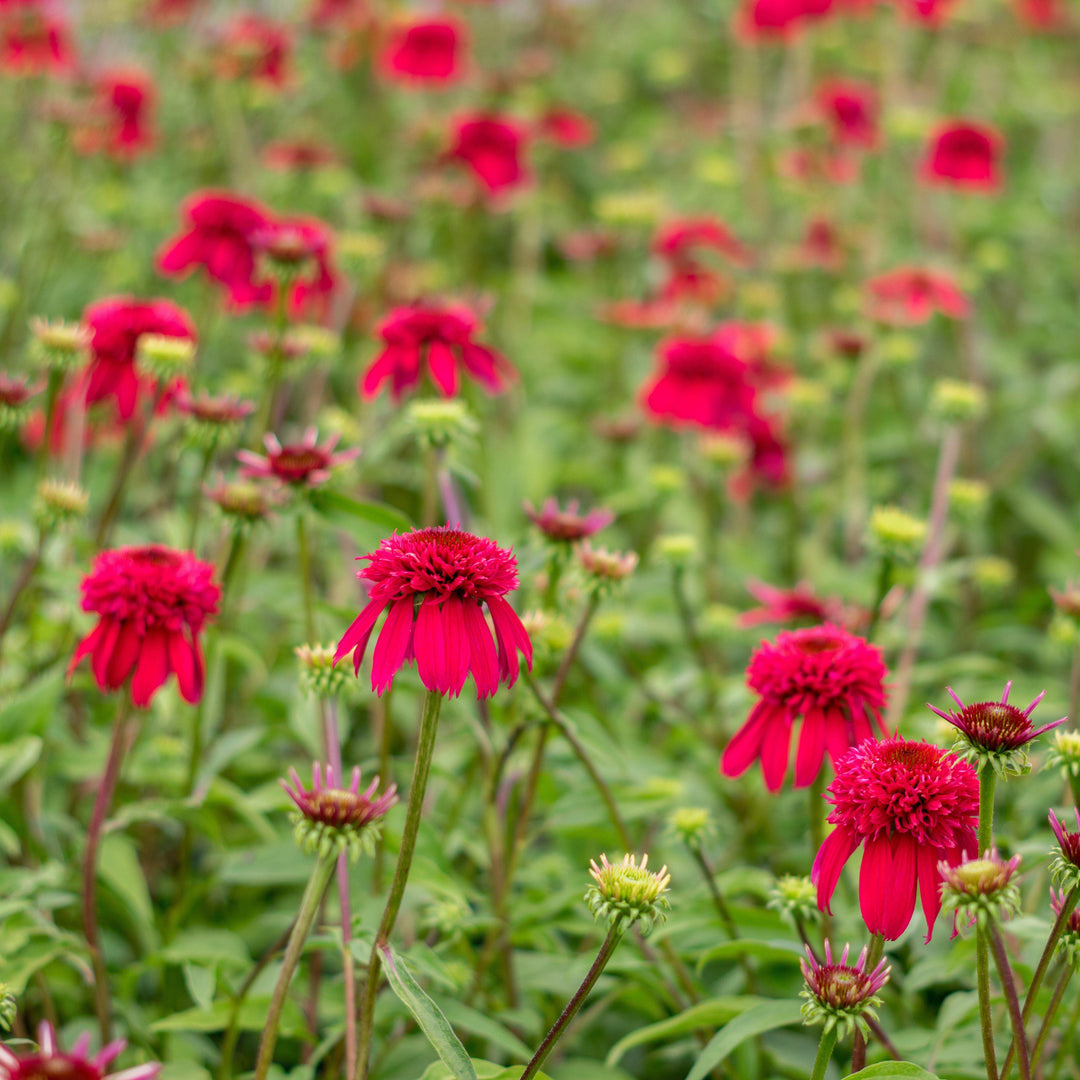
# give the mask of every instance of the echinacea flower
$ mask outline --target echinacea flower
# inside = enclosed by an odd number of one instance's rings
[[[816,91],[816,102],[823,115],[835,144],[869,150],[876,145],[878,137],[878,107],[875,92],[871,85],[848,80],[832,79],[821,84]]]
[[[149,1063],[110,1073],[106,1070],[126,1047],[126,1040],[114,1040],[93,1056],[89,1055],[90,1035],[83,1033],[68,1052],[59,1047],[55,1031],[50,1023],[43,1021],[38,1028],[38,1046],[36,1050],[19,1056],[6,1046],[0,1045],[0,1080],[42,1080],[47,1077],[53,1080],[154,1080],[163,1067],[157,1063]]]
[[[273,304],[277,288],[288,288],[291,310],[301,314],[310,304],[319,313],[324,312],[338,284],[338,276],[331,259],[333,240],[331,231],[322,221],[312,218],[290,217],[269,220],[251,232],[250,243],[256,256],[262,256],[274,272],[268,276],[277,279],[266,297],[267,304]]]
[[[807,618],[816,623],[841,621],[845,610],[842,602],[834,598],[819,598],[808,583],[802,582],[793,588],[785,589],[757,581],[748,581],[745,588],[762,605],[739,615],[737,622],[740,627],[745,628],[770,623],[785,623]]]
[[[85,309],[82,320],[91,332],[90,346],[91,359],[85,375],[85,399],[87,406],[103,400],[114,399],[120,419],[127,420],[133,415],[140,394],[148,391],[153,382],[138,375],[135,363],[139,339],[145,334],[196,340],[196,330],[188,312],[169,301],[161,299],[143,301],[127,297],[113,297],[96,302]]]
[[[947,186],[966,191],[988,193],[999,189],[1002,183],[1000,160],[1004,145],[1003,135],[990,126],[967,121],[954,121],[941,126],[932,134],[920,172],[920,177],[925,183]]]
[[[205,496],[216,504],[225,515],[232,519],[238,528],[248,528],[267,519],[273,510],[286,500],[285,488],[279,484],[262,485],[246,480],[227,481],[220,476],[216,483],[203,488]]]
[[[375,797],[381,781],[377,775],[364,791],[360,791],[361,771],[358,766],[353,769],[350,786],[342,788],[332,766],[326,765],[324,782],[322,766],[316,762],[312,768],[313,783],[310,789],[304,786],[295,768],[289,768],[290,783],[284,780],[278,781],[297,807],[293,813],[297,843],[306,851],[325,854],[334,849],[355,859],[362,852],[371,854],[379,834],[378,823],[397,802],[396,785],[392,784],[379,796]]]
[[[466,166],[483,189],[491,196],[501,195],[524,184],[529,176],[524,160],[527,138],[525,128],[512,118],[496,114],[475,113],[461,117],[454,125],[450,147],[444,155],[446,160],[459,162]]]
[[[310,139],[301,138],[292,140],[276,140],[266,144],[262,152],[262,160],[264,164],[273,169],[289,172],[305,172],[335,163],[338,159],[338,155],[330,145]]]
[[[519,675],[518,651],[531,669],[533,647],[519,618],[504,596],[518,587],[516,559],[492,541],[452,527],[434,527],[386,537],[376,551],[361,557],[369,563],[356,577],[371,584],[368,603],[342,637],[335,654],[335,663],[351,652],[357,674],[379,615],[387,613],[373,652],[371,686],[378,695],[390,687],[397,671],[409,660],[415,659],[421,681],[429,691],[458,696],[471,671],[479,698],[492,697],[501,681],[511,687]],[[494,630],[494,641],[483,611],[485,604]]]
[[[1069,914],[1061,935],[1058,940],[1057,947],[1065,956],[1074,969],[1080,968],[1080,911],[1074,906]],[[1067,895],[1063,892],[1058,892],[1052,886],[1050,890],[1051,905],[1055,918],[1059,917],[1067,902]]]
[[[1030,715],[1045,696],[1045,690],[1039,694],[1025,710],[1007,703],[1012,682],[1008,681],[1001,702],[980,702],[965,706],[950,686],[946,690],[959,707],[957,711],[944,711],[928,703],[928,707],[937,715],[957,729],[957,746],[953,748],[975,766],[990,764],[1001,776],[1006,773],[1019,774],[1027,767],[1026,746],[1037,737],[1065,722],[1066,716],[1037,728],[1030,722]]]
[[[824,941],[824,964],[819,961],[808,944],[805,960],[799,960],[806,987],[798,995],[805,1000],[800,1013],[805,1024],[823,1024],[826,1031],[836,1028],[847,1035],[858,1029],[865,1037],[869,1032],[868,1020],[876,1019],[876,1008],[882,1003],[878,992],[887,984],[891,968],[883,958],[871,969],[867,971],[868,949],[864,946],[853,966],[848,963],[850,945],[846,943],[838,960],[833,959],[830,940]]]
[[[825,797],[834,805],[827,821],[837,826],[821,845],[810,875],[817,886],[819,908],[831,912],[830,902],[844,865],[860,845],[864,845],[859,882],[860,911],[869,931],[894,941],[905,932],[913,916],[918,890],[927,924],[926,942],[930,941],[941,904],[941,861],[957,866],[967,852],[977,852],[976,826],[979,808],[979,783],[975,772],[967,762],[931,744],[896,737],[883,741],[867,740],[855,746],[836,763],[836,775]]]
[[[194,395],[184,388],[176,397],[175,404],[177,411],[189,419],[199,441],[213,443],[222,435],[236,427],[255,410],[254,402],[238,398],[230,394],[216,396],[204,391]]]
[[[31,384],[27,376],[17,377],[0,371],[0,430],[17,427],[25,418],[30,400],[42,390],[43,384],[39,382]]]
[[[74,68],[76,60],[70,39],[68,25],[63,16],[61,7],[53,0],[4,0],[0,5],[0,70],[20,74],[66,73]]]
[[[449,85],[459,77],[464,66],[465,38],[464,27],[456,20],[444,17],[436,19],[423,19],[400,24],[391,29],[389,40],[380,56],[380,68],[384,76],[392,81],[437,87]]]
[[[869,315],[878,321],[889,325],[900,326],[926,323],[936,311],[952,319],[966,319],[970,311],[969,300],[948,274],[917,267],[902,267],[869,280],[866,285],[869,301]]]
[[[155,87],[149,75],[140,69],[126,68],[105,72],[98,79],[98,89],[101,111],[105,119],[104,149],[115,158],[129,159],[150,149],[154,141],[151,119],[156,97]]]
[[[378,333],[385,344],[362,378],[358,388],[364,397],[370,399],[377,395],[384,382],[390,381],[392,397],[398,401],[405,391],[417,385],[425,369],[444,397],[453,397],[458,391],[460,367],[492,394],[501,393],[516,376],[516,371],[501,354],[475,340],[482,327],[477,317],[463,305],[420,302],[392,310],[379,326]]]
[[[204,664],[199,637],[205,623],[217,613],[221,591],[213,579],[214,567],[191,554],[156,545],[101,551],[81,585],[83,610],[99,615],[98,625],[79,643],[69,667],[69,674],[88,655],[96,683],[104,692],[119,689],[130,677],[132,702],[138,707],[146,707],[170,674],[175,672],[182,697],[192,705],[201,699],[204,683]]]
[[[1019,889],[1014,877],[1021,861],[1021,854],[1016,854],[1008,860],[1003,860],[996,848],[991,848],[980,856],[970,855],[958,864],[952,865],[944,860],[937,865],[942,879],[941,892],[944,912],[955,912],[958,919],[969,923],[975,921],[984,924],[991,919],[1001,921],[1010,918],[1018,909],[1020,901]]]
[[[226,26],[220,41],[217,55],[218,65],[222,75],[232,79],[248,80],[277,89],[285,85],[290,73],[289,64],[292,46],[290,33],[285,25],[252,13],[236,15]]]
[[[595,126],[586,115],[576,110],[563,106],[556,106],[545,111],[536,124],[535,129],[537,136],[565,149],[577,148],[589,145],[595,140]]]
[[[603,853],[600,863],[590,860],[590,874],[594,882],[584,896],[595,919],[603,919],[613,926],[618,922],[625,930],[636,923],[642,933],[647,935],[656,923],[665,921],[670,902],[666,895],[671,878],[665,865],[658,871],[648,870],[648,854],[643,854],[639,864],[636,855],[627,853],[617,863],[611,863]]]
[[[774,643],[763,642],[747,666],[747,685],[762,697],[723,752],[719,770],[730,779],[742,775],[759,757],[767,790],[780,790],[787,772],[791,738],[796,718],[803,718],[796,757],[794,787],[810,786],[819,774],[827,750],[835,768],[850,748],[874,738],[874,723],[884,733],[881,716],[885,703],[885,668],[879,648],[837,626],[827,623],[822,626],[780,633]]]
[[[348,462],[361,455],[360,447],[333,454],[341,433],[333,433],[322,446],[318,445],[318,430],[309,426],[300,442],[283,445],[271,432],[263,437],[268,456],[262,457],[250,451],[242,450],[237,452],[237,459],[243,464],[242,475],[255,478],[272,478],[297,487],[317,487],[328,480],[334,467]]]
[[[555,498],[549,497],[538,512],[528,500],[524,504],[524,510],[526,515],[549,540],[566,543],[580,540],[593,535],[609,525],[616,516],[608,510],[597,508],[584,515],[578,513],[578,501],[573,500],[568,503],[565,510],[560,509]]]
[[[1053,810],[1049,810],[1049,820],[1059,846],[1051,866],[1051,873],[1057,885],[1064,890],[1069,891],[1080,885],[1080,809],[1076,809],[1076,831],[1069,831],[1057,817]]]

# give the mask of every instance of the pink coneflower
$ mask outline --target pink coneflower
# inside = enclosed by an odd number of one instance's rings
[[[17,377],[0,372],[0,429],[17,426],[25,418],[29,401],[44,388],[40,381],[31,385],[27,376]]]
[[[186,388],[178,394],[175,400],[177,411],[211,427],[224,427],[237,424],[248,417],[255,409],[255,403],[227,394],[215,396],[205,391],[193,396]]]
[[[242,475],[255,478],[272,478],[297,487],[317,487],[328,480],[334,467],[349,462],[360,455],[362,449],[356,448],[334,454],[333,451],[341,437],[339,433],[332,434],[322,446],[318,446],[318,433],[316,428],[310,426],[299,443],[281,444],[275,435],[269,433],[263,437],[268,456],[262,457],[250,451],[242,450],[237,452],[237,459],[243,464]]]
[[[815,267],[832,272],[841,270],[845,261],[845,253],[835,226],[829,221],[823,218],[814,218],[808,223],[797,252],[797,259],[802,266]]]
[[[760,758],[766,786],[771,791],[779,790],[786,776],[793,725],[798,716],[803,720],[795,766],[795,788],[812,785],[820,771],[827,749],[835,767],[848,749],[874,737],[874,722],[884,732],[881,716],[885,703],[885,667],[879,649],[839,627],[828,623],[822,626],[780,633],[775,643],[763,642],[747,668],[747,684],[762,697],[743,726],[732,739],[721,757],[720,771],[729,778],[738,777]]]
[[[291,311],[301,313],[308,305],[313,305],[321,312],[325,310],[338,284],[338,275],[332,261],[333,236],[328,226],[316,218],[288,217],[269,220],[251,232],[249,237],[253,253],[264,258],[283,280],[274,282],[267,297],[267,302],[272,304],[278,287],[288,288]]]
[[[827,820],[838,827],[827,837],[815,859],[810,879],[818,886],[818,906],[827,912],[842,868],[860,844],[864,844],[859,885],[860,911],[870,932],[894,941],[906,931],[914,911],[917,889],[921,894],[929,942],[941,906],[939,861],[957,866],[964,854],[977,852],[976,826],[979,807],[979,780],[970,765],[938,747],[897,737],[881,742],[868,740],[854,747],[835,764],[837,774],[826,795],[834,807]]]
[[[529,177],[524,161],[528,133],[514,118],[501,115],[476,113],[463,116],[455,123],[450,146],[445,155],[445,159],[459,162],[466,166],[484,190],[491,196],[501,195],[525,183]]]
[[[593,535],[614,521],[615,515],[608,510],[597,508],[584,515],[578,513],[578,501],[571,500],[564,511],[560,509],[555,497],[549,497],[538,512],[528,500],[524,504],[524,513],[544,534],[548,539],[561,542],[573,542]]]
[[[762,606],[740,613],[737,622],[740,627],[747,628],[763,624],[795,622],[800,619],[808,619],[816,623],[840,621],[844,615],[844,604],[836,598],[819,598],[808,583],[803,582],[788,590],[758,581],[747,581],[746,589]]]
[[[954,121],[941,126],[932,134],[920,172],[920,177],[925,183],[947,186],[966,191],[988,193],[998,190],[1002,183],[1000,159],[1005,139],[997,130],[989,126],[967,121]]]
[[[541,116],[535,127],[537,136],[566,149],[584,147],[595,141],[595,125],[586,115],[576,110],[563,106],[558,106],[549,109]]]
[[[397,671],[407,661],[415,658],[421,680],[428,690],[457,696],[471,671],[480,698],[492,697],[501,681],[510,687],[519,675],[518,651],[531,669],[532,647],[524,626],[504,596],[518,587],[515,557],[491,541],[451,527],[435,527],[386,538],[375,552],[362,556],[370,564],[356,574],[359,579],[371,583],[369,602],[345,633],[336,650],[335,663],[352,651],[354,670],[358,672],[376,622],[384,609],[388,612],[374,649],[371,684],[377,695],[389,688]],[[493,625],[495,641],[483,614],[485,603]]]
[[[154,1080],[163,1066],[157,1063],[150,1063],[111,1073],[106,1071],[111,1063],[123,1052],[127,1044],[125,1040],[115,1040],[94,1055],[89,1056],[90,1035],[85,1033],[78,1038],[70,1051],[60,1049],[53,1026],[43,1020],[38,1029],[38,1048],[34,1052],[18,1056],[7,1047],[0,1045],[0,1080],[98,1080]]]
[[[752,259],[752,253],[734,234],[728,227],[716,218],[704,216],[677,219],[665,224],[658,229],[652,243],[652,249],[655,254],[674,265],[697,263],[704,252],[714,252],[733,264],[744,265]]]
[[[928,321],[935,312],[954,319],[966,319],[970,311],[970,303],[965,295],[948,274],[921,268],[904,266],[869,280],[866,285],[869,301],[869,313],[876,321],[896,326],[920,324]]]
[[[1080,809],[1075,809],[1075,815],[1077,830],[1071,833],[1057,817],[1053,810],[1049,811],[1048,817],[1059,846],[1059,850],[1051,867],[1052,874],[1059,886],[1063,888],[1067,885],[1071,888],[1080,883]]]
[[[850,945],[846,944],[839,958],[834,961],[829,939],[824,941],[824,963],[820,963],[808,944],[805,959],[799,962],[806,986],[800,994],[806,1002],[801,1010],[805,1023],[823,1023],[829,1026],[857,1027],[865,1033],[869,1030],[865,1017],[875,1017],[874,1008],[882,1002],[878,994],[888,981],[891,968],[885,959],[881,959],[873,969],[867,971],[868,948],[864,946],[853,966],[848,963]]]
[[[1035,729],[1029,717],[1046,694],[1044,689],[1024,711],[1007,703],[1012,683],[1008,681],[1001,702],[980,702],[965,706],[950,686],[945,688],[960,709],[954,712],[947,712],[927,703],[931,710],[958,730],[963,738],[974,750],[995,754],[1002,754],[1021,749],[1038,736],[1065,722],[1066,716]]]
[[[823,115],[833,141],[842,146],[871,149],[876,145],[878,137],[878,126],[877,121],[878,107],[874,88],[868,84],[846,80],[833,79],[823,83],[816,91],[816,102]]]
[[[394,27],[385,48],[380,56],[379,65],[384,76],[392,81],[436,87],[449,85],[461,76],[465,61],[466,40],[464,27],[456,20],[443,17],[409,22]]]
[[[405,391],[419,383],[425,366],[432,380],[444,396],[452,397],[457,393],[460,367],[492,394],[501,393],[516,376],[516,371],[501,354],[475,340],[482,327],[476,315],[462,305],[420,302],[392,310],[379,326],[378,333],[386,344],[366,372],[359,385],[360,394],[369,399],[375,397],[385,381],[390,380],[392,396],[398,401]]]
[[[148,73],[133,67],[104,72],[98,80],[100,109],[105,121],[104,150],[118,159],[129,159],[150,149],[153,145],[152,116],[156,99],[156,89]]]
[[[100,615],[98,625],[79,643],[69,667],[69,673],[88,655],[96,683],[104,692],[120,688],[131,675],[131,694],[134,705],[147,708],[155,692],[174,671],[184,700],[196,704],[203,694],[204,664],[198,637],[205,622],[217,613],[221,590],[213,580],[214,568],[191,554],[156,545],[108,550],[100,553],[81,585],[83,610]]]
[[[255,14],[246,13],[235,16],[226,27],[219,45],[218,63],[221,74],[228,78],[249,80],[276,88],[284,86],[289,76],[289,63],[292,46],[290,31],[287,26]]]
[[[69,35],[69,30],[61,8],[52,0],[0,0],[0,70],[22,74],[61,73],[73,70],[76,62]]]

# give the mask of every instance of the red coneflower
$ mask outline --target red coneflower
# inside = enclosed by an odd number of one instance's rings
[[[976,828],[979,806],[979,788],[976,773],[967,763],[938,747],[897,737],[881,742],[868,740],[853,748],[836,763],[837,774],[826,797],[835,806],[827,820],[838,827],[826,838],[814,862],[811,878],[818,888],[818,906],[827,912],[842,868],[860,844],[864,844],[859,886],[860,911],[870,932],[894,941],[905,932],[913,914],[918,890],[927,924],[927,943],[931,939],[935,920],[941,908],[939,861],[959,865],[965,852],[977,852]]]
[[[318,446],[318,430],[313,427],[306,429],[301,442],[282,445],[274,434],[264,435],[267,458],[246,450],[237,451],[237,459],[243,464],[242,475],[255,478],[272,478],[294,486],[317,487],[328,480],[334,467],[349,462],[360,455],[362,449],[356,448],[334,454],[333,450],[341,437],[339,433],[332,434],[323,446]]]
[[[100,553],[81,585],[83,610],[100,615],[98,625],[79,643],[69,667],[69,673],[88,655],[96,683],[104,692],[120,688],[131,675],[131,699],[137,707],[147,707],[157,690],[174,671],[184,700],[196,704],[203,694],[204,664],[198,637],[205,622],[217,613],[221,590],[213,580],[214,568],[191,554],[156,545],[108,550]]]
[[[996,191],[1002,184],[1000,159],[1004,144],[1004,137],[993,127],[968,121],[954,121],[941,126],[932,134],[920,172],[920,178],[926,183],[953,187],[961,190],[986,193]]]
[[[835,767],[850,748],[874,737],[874,722],[884,734],[881,714],[885,704],[885,667],[879,649],[839,627],[826,622],[823,626],[780,633],[774,643],[763,642],[747,668],[747,684],[762,697],[724,751],[720,762],[721,773],[730,778],[738,777],[760,758],[766,786],[771,792],[781,789],[787,770],[791,736],[796,718],[802,716],[802,727],[797,750],[794,787],[806,787],[813,783],[821,769],[826,749]]]
[[[69,39],[68,26],[57,3],[52,0],[0,0],[0,70],[27,74],[68,72],[75,67],[75,56]]]
[[[445,18],[415,21],[398,25],[391,31],[390,38],[380,57],[380,68],[384,76],[393,81],[432,86],[447,86],[461,76],[464,65],[464,54],[466,43],[464,28],[457,20]]]
[[[127,297],[113,297],[96,302],[85,309],[81,320],[91,331],[90,347],[91,359],[85,374],[85,400],[88,405],[111,398],[115,400],[120,419],[127,420],[133,415],[140,392],[146,392],[153,382],[137,373],[135,363],[139,339],[144,335],[156,335],[195,341],[197,335],[193,322],[186,311],[169,301],[161,299],[142,301]]]
[[[667,263],[669,277],[662,289],[663,299],[695,299],[708,303],[719,297],[726,289],[727,281],[702,259],[703,254],[711,252],[736,265],[745,265],[751,261],[752,254],[723,223],[713,217],[691,217],[672,221],[660,227],[653,240],[652,251]]]
[[[746,589],[762,606],[741,613],[737,620],[738,626],[746,628],[763,624],[793,622],[800,619],[809,619],[816,623],[840,621],[844,612],[844,603],[834,598],[819,598],[808,583],[803,582],[788,590],[757,581],[747,581]]]
[[[294,313],[300,313],[308,306],[313,306],[323,313],[338,283],[338,277],[331,260],[332,232],[326,224],[315,218],[290,217],[269,220],[251,233],[250,242],[255,253],[264,256],[284,278],[284,284],[288,287],[290,307]],[[266,302],[272,306],[280,281],[260,286],[268,290]]]
[[[419,302],[409,306],[393,309],[377,329],[385,345],[359,383],[360,393],[366,398],[373,398],[386,380],[390,379],[392,396],[399,401],[404,392],[419,383],[425,366],[433,382],[446,398],[457,394],[460,366],[491,394],[501,393],[516,376],[516,371],[500,353],[475,341],[474,337],[482,328],[478,317],[462,305]]]
[[[154,141],[151,124],[151,115],[155,104],[156,90],[148,73],[137,69],[130,68],[105,72],[99,77],[98,86],[101,111],[105,119],[104,150],[115,158],[128,159],[150,149]]]
[[[290,33],[287,26],[248,12],[234,17],[226,27],[219,46],[218,63],[222,74],[228,78],[247,79],[278,89],[285,84],[289,75],[289,60],[292,46]]]
[[[523,159],[526,145],[525,128],[512,118],[501,115],[476,113],[460,117],[454,126],[450,148],[444,154],[446,160],[457,161],[466,166],[485,191],[492,196],[500,195],[524,184],[529,176]]]
[[[883,958],[871,969],[867,970],[868,948],[864,946],[853,966],[848,961],[850,946],[846,943],[839,958],[834,961],[830,940],[824,941],[824,964],[819,961],[810,947],[806,946],[806,959],[799,962],[806,986],[800,995],[805,1001],[801,1011],[805,1023],[822,1023],[843,1029],[858,1028],[865,1036],[869,1030],[867,1018],[876,1019],[875,1007],[881,1003],[878,993],[888,981],[891,968]]]
[[[510,687],[519,675],[518,651],[531,669],[532,646],[523,624],[504,597],[519,585],[514,555],[491,541],[451,527],[434,527],[386,538],[376,551],[360,557],[369,563],[356,577],[371,584],[368,603],[342,637],[335,654],[335,663],[352,651],[354,670],[358,672],[377,619],[384,610],[388,611],[374,649],[371,680],[373,691],[382,695],[404,663],[415,658],[421,681],[429,691],[457,696],[471,671],[480,699],[493,695],[501,681]],[[485,603],[494,629],[494,641],[483,610]]]
[[[45,1077],[67,1080],[153,1080],[163,1067],[157,1063],[150,1063],[111,1073],[106,1071],[115,1058],[121,1054],[127,1045],[125,1040],[115,1040],[94,1055],[89,1055],[90,1035],[85,1033],[78,1038],[70,1051],[64,1051],[59,1047],[54,1029],[50,1023],[43,1021],[38,1028],[38,1049],[19,1057],[7,1047],[0,1045],[0,1080],[40,1080]]]
[[[584,114],[576,110],[563,106],[549,108],[541,117],[535,127],[537,136],[566,149],[588,146],[595,140],[595,127],[592,121]]]
[[[871,149],[876,145],[878,137],[878,126],[877,121],[878,107],[874,89],[871,85],[854,81],[834,79],[823,83],[816,91],[816,102],[823,115],[833,140],[839,145]]]
[[[524,504],[524,513],[550,540],[566,542],[576,541],[594,535],[615,520],[615,515],[608,510],[597,508],[584,515],[578,513],[578,501],[571,500],[564,511],[560,509],[555,498],[549,497],[538,512],[528,500]]]
[[[948,274],[916,267],[901,267],[866,282],[870,316],[880,322],[898,326],[926,323],[936,311],[952,319],[965,319],[971,308],[968,299]]]

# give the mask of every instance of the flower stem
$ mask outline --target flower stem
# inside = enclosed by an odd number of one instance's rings
[[[987,937],[984,926],[978,925],[976,941],[977,984],[981,1031],[988,1080],[998,1080],[993,1022],[990,998],[989,961]]]
[[[188,549],[194,552],[196,544],[203,505],[205,501],[204,486],[213,458],[216,447],[216,442],[210,445],[204,452],[199,474],[197,478],[190,497],[190,520],[188,536]]]
[[[0,616],[0,644],[13,621],[18,602],[23,593],[30,584],[42,558],[45,540],[45,534],[41,530],[35,550],[27,557],[23,564],[13,588],[7,604]]]
[[[266,1025],[260,1045],[255,1072],[255,1080],[265,1080],[271,1065],[281,1017],[291,980],[297,966],[305,941],[316,916],[337,862],[335,852],[319,857],[302,898],[299,911],[284,956],[281,971],[271,999]]]
[[[97,863],[104,823],[110,809],[119,777],[127,741],[127,725],[131,707],[128,694],[122,693],[114,724],[106,765],[98,789],[87,834],[83,873],[83,926],[93,965],[95,1007],[103,1045],[108,1043],[111,1037],[111,1013],[106,966],[101,949],[97,916],[96,885]]]
[[[889,589],[892,578],[893,566],[893,560],[887,555],[882,555],[873,605],[871,609],[871,618],[865,636],[867,641],[872,641],[880,619],[882,606]]]
[[[1071,1046],[1077,1025],[1080,1020],[1080,997],[1078,997],[1065,1029],[1062,1039],[1060,1051],[1057,1055],[1053,1072],[1049,1080],[1058,1080],[1064,1062],[1073,1060],[1073,1055],[1065,1048]]]
[[[297,514],[297,546],[298,566],[301,582],[304,609],[305,640],[312,645],[317,644],[315,633],[313,590],[310,553],[305,511],[302,507]]]
[[[979,858],[992,847],[993,837],[994,796],[996,781],[996,772],[990,764],[984,764],[979,772],[979,819],[977,837],[978,850],[974,853],[974,857]]]
[[[810,1080],[824,1080],[827,1068],[837,1041],[837,1031],[835,1025],[823,1031],[815,1060]]]
[[[991,920],[987,928],[989,940],[1008,1007],[1014,1035],[1014,1045],[1018,1047],[1018,1058],[1021,1080],[1031,1080],[1031,1068],[1029,1050],[1012,970],[1000,931],[995,922]]]
[[[852,1074],[858,1072],[865,1066],[866,1052],[866,1040],[861,1031],[856,1030],[853,1040],[851,1067]],[[884,951],[884,935],[879,933],[872,935],[865,967],[865,971],[872,971],[881,959]]]
[[[1056,986],[1049,1006],[1041,1026],[1031,1054],[1031,1064],[1034,1069],[1038,1068],[1043,1046],[1050,1031],[1066,989],[1073,973],[1072,963],[1066,962]]]
[[[721,922],[729,938],[736,941],[739,937],[738,930],[727,904],[716,883],[714,870],[698,843],[691,843],[686,846],[700,870],[708,889]],[[748,993],[756,993],[756,980],[752,964],[748,956],[744,953],[739,957],[746,979],[746,989]]]
[[[424,699],[417,750],[406,816],[398,858],[389,894],[372,948],[360,1011],[355,1076],[356,1080],[366,1080],[372,1035],[375,1001],[381,974],[380,947],[388,943],[401,903],[412,862],[436,739],[443,694],[428,690]]]
[[[592,965],[578,989],[570,999],[560,1015],[544,1039],[521,1075],[520,1080],[532,1080],[536,1075],[591,991],[623,935],[625,929],[623,920],[619,919],[610,928]]]

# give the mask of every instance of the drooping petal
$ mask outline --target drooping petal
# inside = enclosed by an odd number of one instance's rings
[[[130,620],[122,624],[120,632],[113,649],[106,673],[108,688],[116,688],[122,685],[130,673],[139,655],[142,639],[136,621]]]
[[[371,399],[378,394],[381,384],[387,379],[391,377],[399,364],[402,350],[389,346],[380,352],[364,375],[359,387],[362,396],[367,399]]]
[[[478,698],[482,699],[493,696],[499,685],[498,661],[494,639],[479,604],[467,601],[463,605],[463,616],[465,629],[469,639],[471,660],[471,670],[478,690]]]
[[[181,695],[189,704],[197,704],[201,698],[202,686],[198,676],[198,667],[193,647],[182,632],[168,633],[168,657],[170,666],[176,674]]]
[[[519,664],[516,652],[520,650],[525,658],[527,667],[531,670],[533,653],[531,642],[520,619],[506,600],[501,597],[488,597],[486,601],[491,615],[499,647],[499,660],[500,676],[507,686],[513,685],[519,675]]]
[[[794,787],[799,788],[810,786],[819,774],[824,758],[827,724],[826,714],[822,709],[810,708],[804,716],[796,756]]]
[[[449,688],[447,692],[452,696],[459,695],[467,678],[471,656],[470,640],[466,627],[462,601],[456,594],[451,594],[445,602],[442,611],[443,633],[446,659],[445,663]]]
[[[762,772],[767,789],[771,792],[779,791],[783,785],[788,765],[792,727],[789,717],[785,715],[780,721],[771,724],[765,729],[761,752]]]
[[[334,655],[335,664],[351,651],[356,650],[354,661],[356,670],[358,670],[374,625],[385,606],[385,602],[377,601],[370,601],[345,632],[338,645]]]
[[[107,619],[108,626],[96,646],[91,660],[91,664],[95,680],[102,690],[116,689],[116,685],[110,685],[107,679],[109,665],[123,624],[113,619]]]
[[[448,694],[450,685],[448,670],[446,637],[440,605],[435,600],[427,599],[421,604],[415,623],[413,638],[418,670],[422,683],[429,690]]]
[[[78,664],[87,656],[93,653],[106,630],[104,621],[99,621],[92,631],[81,640],[77,647],[67,670],[67,676],[70,678]]]
[[[860,872],[859,892],[860,908],[864,921],[871,933],[882,933],[887,940],[897,940],[908,927],[915,907],[917,879],[917,842],[908,834],[899,834],[892,837],[882,835],[866,841]]]
[[[945,852],[931,847],[921,847],[918,852],[917,860],[918,866],[918,884],[922,907],[927,923],[927,931],[925,943],[929,943],[932,937],[934,926],[942,905],[941,896],[942,879],[937,867],[938,862],[944,857]]]
[[[743,774],[760,755],[766,728],[773,715],[772,711],[766,703],[760,701],[752,710],[748,719],[732,738],[721,757],[720,770],[723,775],[733,779]]]
[[[452,348],[442,341],[432,341],[429,346],[427,356],[429,369],[432,379],[446,397],[452,397],[456,394],[458,381],[456,359]]]
[[[811,871],[811,882],[817,885],[817,900],[819,909],[831,914],[831,898],[844,865],[858,846],[859,840],[855,833],[843,826],[839,826],[826,838],[818,852]]]
[[[170,670],[168,653],[167,632],[160,627],[150,629],[144,639],[131,685],[132,701],[138,707],[148,707],[155,692],[165,682]]]
[[[404,662],[413,630],[413,617],[414,601],[411,595],[394,602],[389,609],[373,651],[371,683],[373,691],[380,695],[391,685],[394,675]]]

